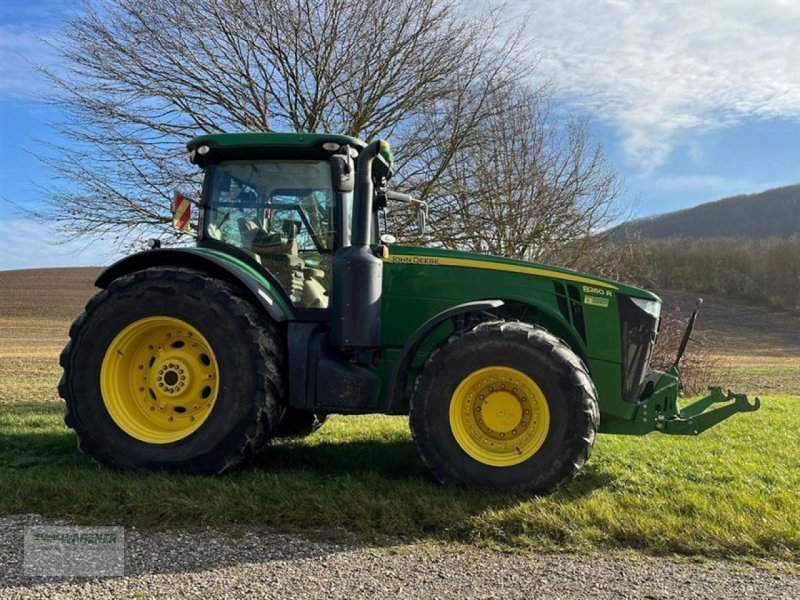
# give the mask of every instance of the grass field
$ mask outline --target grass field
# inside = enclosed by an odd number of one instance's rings
[[[730,353],[730,367],[752,392],[767,388],[773,380],[780,380],[780,392],[764,397],[761,412],[739,415],[695,439],[651,435],[643,438],[600,436],[594,454],[579,478],[566,489],[548,498],[448,489],[434,483],[417,457],[404,417],[334,417],[316,434],[303,441],[276,443],[248,468],[221,478],[118,473],[100,469],[76,451],[74,435],[64,425],[55,387],[60,372],[56,361],[70,321],[90,292],[90,270],[0,273],[0,514],[31,513],[70,518],[78,522],[159,528],[231,524],[391,543],[397,538],[478,543],[506,549],[572,550],[626,548],[656,553],[674,552],[693,555],[781,559],[800,562],[800,452],[796,443],[800,422],[800,348],[793,347],[789,336],[774,336],[771,354],[737,341],[738,354]],[[725,341],[725,323],[711,320],[716,339]],[[739,318],[734,336],[747,340]],[[769,336],[761,330],[757,344],[769,344]],[[63,288],[46,298],[38,290]]]

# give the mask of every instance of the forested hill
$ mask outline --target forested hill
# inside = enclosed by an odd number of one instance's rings
[[[730,197],[691,208],[633,221],[621,226],[620,230],[638,234],[645,238],[658,239],[672,237],[697,238],[704,237],[737,237],[756,238],[779,237],[786,238],[800,233],[800,184],[767,190],[761,193]]]

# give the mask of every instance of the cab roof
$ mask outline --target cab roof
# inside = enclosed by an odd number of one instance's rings
[[[282,133],[264,132],[262,133],[223,133],[198,136],[190,140],[187,145],[193,162],[201,166],[221,160],[235,160],[265,158],[282,159],[326,159],[344,145],[348,145],[357,152],[366,147],[366,143],[358,138],[338,134],[316,133]],[[210,149],[203,155],[196,151],[202,146],[206,146]],[[325,149],[323,144],[339,144],[333,149]]]

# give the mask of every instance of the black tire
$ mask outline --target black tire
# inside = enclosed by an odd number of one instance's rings
[[[417,381],[411,402],[410,421],[412,435],[422,459],[441,483],[498,490],[524,490],[539,494],[549,494],[573,479],[591,454],[599,421],[599,412],[595,388],[583,362],[565,343],[541,327],[517,322],[496,321],[483,323],[464,333],[453,336],[429,356]],[[471,373],[488,366],[504,366],[516,369],[528,376],[540,387],[546,399],[550,415],[550,425],[542,445],[528,460],[512,466],[493,466],[480,462],[468,454],[457,441],[450,424],[450,401],[457,387]]]
[[[276,437],[281,438],[303,438],[317,431],[324,423],[327,419],[327,415],[318,415],[314,413],[300,410],[292,407],[287,407],[281,419],[276,433]]]
[[[58,391],[66,403],[65,423],[76,431],[79,449],[103,465],[121,469],[150,470],[217,475],[229,470],[259,452],[275,434],[279,420],[279,407],[284,398],[284,343],[276,325],[265,315],[242,297],[235,287],[192,270],[158,266],[119,278],[89,301],[84,312],[71,326],[69,342],[61,354],[60,363],[65,370]],[[100,371],[106,350],[119,332],[134,321],[153,316],[164,316],[183,320],[200,331],[216,354],[219,372],[219,391],[212,409],[200,427],[183,439],[163,444],[142,442],[123,431],[111,417],[101,394]]]

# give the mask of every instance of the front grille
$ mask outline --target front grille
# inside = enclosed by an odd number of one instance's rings
[[[645,378],[656,337],[658,320],[654,317],[641,309],[628,297],[620,294],[618,300],[621,328],[623,372],[623,398],[629,402],[638,402],[640,388]]]

